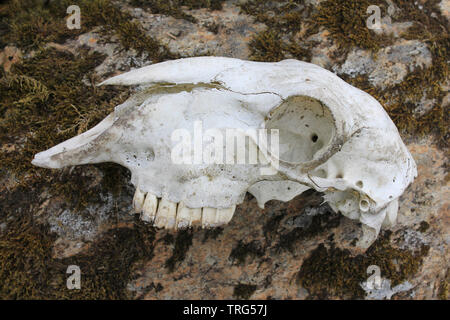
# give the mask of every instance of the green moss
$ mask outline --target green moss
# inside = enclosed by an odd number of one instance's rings
[[[441,300],[448,300],[449,284],[449,273],[447,270],[446,278],[443,280],[442,280],[439,288],[438,297]]]
[[[346,51],[351,48],[358,47],[366,49],[377,50],[381,47],[389,45],[392,41],[390,37],[377,35],[366,26],[366,21],[369,16],[366,12],[367,8],[371,5],[378,5],[382,10],[382,16],[387,14],[386,2],[375,0],[328,0],[320,3],[319,7],[313,16],[313,20],[319,25],[327,29],[340,47]]]
[[[245,244],[242,240],[239,240],[236,246],[232,250],[230,254],[229,259],[234,263],[238,265],[243,265],[247,262],[247,257],[251,257],[253,258],[258,257],[262,257],[264,254],[264,249],[258,241],[253,241]]]
[[[202,241],[202,243],[204,243],[210,239],[215,240],[216,240],[219,235],[222,234],[222,233],[224,229],[221,227],[215,227],[217,228],[208,229],[204,230],[204,235]]]
[[[175,240],[174,247],[172,254],[172,256],[167,259],[165,263],[165,267],[167,268],[169,272],[173,272],[178,263],[182,262],[185,258],[186,254],[191,246],[192,245],[193,233],[192,229],[188,229],[186,230],[182,230],[178,232]]]
[[[313,43],[305,43],[306,37],[318,32],[319,27],[324,27],[339,47],[338,52],[343,56],[351,49],[357,47],[376,51],[393,43],[392,36],[378,35],[366,26],[366,21],[369,15],[366,11],[370,5],[379,5],[382,16],[386,16],[388,4],[384,1],[354,0],[323,1],[315,8],[300,1],[262,0],[264,1],[249,1],[241,5],[241,10],[247,14],[255,16],[256,20],[267,25],[267,30],[256,34],[250,42],[251,58],[258,61],[278,61],[289,57],[310,62],[311,55],[309,51]],[[394,3],[399,9],[392,18],[393,22],[413,22],[414,24],[402,37],[406,39],[417,39],[425,42],[433,55],[433,63],[430,68],[417,70],[409,74],[402,83],[383,90],[372,88],[365,75],[356,78],[344,77],[345,80],[375,96],[385,107],[398,128],[403,132],[413,135],[435,134],[440,145],[448,149],[449,133],[449,111],[442,104],[442,100],[446,93],[442,87],[448,77],[449,33],[446,18],[442,16],[437,6],[440,1],[430,0],[425,3],[426,11],[416,6],[412,6],[410,1],[400,0]],[[418,116],[414,111],[422,98],[425,91],[427,98],[436,100],[431,110],[424,115]]]
[[[0,233],[0,298],[5,299],[125,299],[130,298],[125,286],[132,278],[136,265],[141,261],[147,261],[152,258],[153,253],[154,229],[145,225],[136,219],[133,226],[129,228],[115,228],[105,232],[102,237],[92,243],[87,252],[63,259],[56,259],[52,257],[52,249],[55,238],[48,228],[37,222],[31,207],[39,201],[39,193],[21,187],[13,191],[3,195],[0,201],[0,221],[7,224],[5,230]],[[67,276],[66,271],[69,265],[78,265],[81,270],[81,290],[67,290],[66,283]]]
[[[280,213],[271,217],[263,227],[263,233],[266,239],[271,239],[274,237],[274,233],[278,228],[282,220],[286,215],[286,211],[284,208]]]
[[[341,219],[342,215],[330,211],[324,214],[317,215],[313,216],[312,220],[310,224],[307,228],[299,227],[294,228],[294,229],[286,234],[281,234],[277,247],[280,249],[287,250],[292,252],[295,248],[299,241],[311,238],[315,236],[331,230],[339,226]]]
[[[138,262],[150,260],[153,256],[153,244],[155,232],[153,228],[135,220],[134,228],[118,228],[112,229],[107,232],[97,241],[90,246],[90,250],[86,253],[58,261],[62,265],[64,269],[71,264],[80,266],[82,277],[82,290],[67,290],[64,285],[59,288],[61,296],[57,298],[82,299],[127,299],[131,298],[126,288],[127,285],[131,280]]]
[[[0,75],[0,141],[3,147],[0,153],[0,171],[2,178],[15,179],[15,186],[0,198],[0,222],[7,227],[0,235],[0,296],[5,299],[112,298],[127,298],[127,292],[125,287],[131,277],[135,263],[144,258],[149,260],[152,254],[154,230],[136,221],[132,228],[119,228],[108,231],[99,239],[94,242],[87,253],[62,260],[53,259],[51,253],[55,236],[34,218],[42,193],[47,192],[54,196],[63,196],[66,201],[63,205],[82,214],[85,206],[95,203],[103,203],[106,195],[112,192],[116,197],[128,193],[129,171],[117,165],[108,163],[75,167],[71,170],[56,171],[38,168],[31,165],[32,156],[92,127],[129,96],[128,89],[113,87],[96,87],[97,80],[93,70],[105,59],[103,55],[80,49],[76,56],[68,52],[44,48],[48,42],[62,42],[68,38],[73,38],[98,26],[101,33],[107,38],[115,36],[125,49],[135,49],[155,62],[174,57],[167,50],[152,38],[145,35],[141,26],[109,1],[105,0],[55,1],[26,0],[9,2],[0,6],[2,44],[12,43],[25,51],[34,51],[30,58],[14,65],[9,73]],[[69,264],[80,265],[82,274],[82,291],[70,291],[65,288],[66,269]],[[81,7],[82,30],[68,30],[65,19],[67,6],[77,4]]]
[[[432,65],[428,68],[419,68],[407,75],[404,80],[400,83],[381,90],[370,85],[367,76],[360,76],[353,78],[347,77],[343,77],[344,80],[374,96],[384,107],[394,122],[401,132],[416,136],[433,135],[440,146],[447,150],[450,133],[448,107],[442,103],[444,97],[447,93],[442,87],[449,75],[449,67],[446,61],[449,54],[449,41],[448,36],[440,38],[435,38],[428,40],[423,40],[427,45],[432,55]],[[422,115],[417,114],[416,108],[424,96],[428,99],[433,99],[435,100],[430,110]]]
[[[425,42],[432,55],[432,65],[428,68],[420,68],[408,74],[402,82],[382,90],[372,87],[367,80],[367,76],[361,76],[354,78],[344,77],[345,80],[374,96],[377,100],[381,102],[400,131],[416,136],[422,136],[426,134],[433,134],[441,147],[448,148],[449,134],[449,116],[448,107],[442,104],[443,99],[447,92],[441,87],[448,80],[449,68],[447,60],[449,55],[449,38],[448,25],[446,18],[442,16],[437,6],[440,1],[430,0],[424,5],[427,11],[421,9],[417,6],[412,6],[410,1],[399,0],[394,3],[399,8],[392,22],[411,22],[415,24],[400,37],[410,40],[415,39]],[[345,46],[358,45],[357,43],[352,43],[352,38],[346,39],[346,33],[344,29],[340,29],[339,23],[327,22],[319,22],[331,31],[333,37],[342,38],[341,42],[349,41]],[[418,115],[415,110],[425,93],[426,98],[435,100],[431,110],[423,115]],[[377,47],[389,45],[391,41],[385,41],[381,39],[375,39],[374,45],[362,46],[376,51]],[[334,3],[322,3],[328,14],[332,14],[334,10],[341,10],[339,5],[333,9]],[[347,13],[341,17],[347,21]],[[358,28],[362,28],[363,25],[361,21]],[[370,31],[368,38],[374,33]],[[366,34],[362,30],[360,35]]]
[[[65,19],[67,6],[69,6],[68,1],[54,1],[50,2],[35,0],[11,0],[2,11],[5,24],[5,37],[2,41],[6,44],[11,42],[17,44],[23,49],[28,49],[35,48],[44,43],[49,41],[61,42],[70,37],[75,33],[79,34],[79,31],[72,31],[67,28]]]
[[[429,247],[424,246],[419,250],[415,252],[392,247],[390,241],[390,233],[386,232],[363,254],[354,256],[347,250],[343,250],[335,247],[331,244],[330,248],[321,243],[303,263],[297,276],[298,283],[309,291],[311,298],[325,299],[334,296],[356,298],[363,298],[365,294],[364,290],[361,288],[360,283],[367,280],[368,276],[366,272],[369,265],[376,265],[380,267],[381,271],[381,276],[391,280],[391,286],[393,287],[408,279],[418,271],[424,256],[428,253]]]
[[[154,62],[175,58],[167,49],[150,36],[146,35],[140,23],[133,21],[131,15],[115,6],[110,0],[64,0],[60,1],[18,0],[11,0],[4,11],[4,17],[6,21],[5,43],[13,43],[25,50],[38,48],[49,42],[56,42],[60,43],[69,38],[74,38],[83,33],[90,31],[97,26],[101,27],[100,32],[106,36],[116,36],[121,45],[126,49],[134,49],[140,54],[144,53]],[[79,5],[81,14],[81,29],[69,30],[66,25],[66,10],[71,5]]]
[[[94,82],[92,70],[105,58],[100,54],[83,51],[76,58],[70,53],[49,49],[38,53],[32,58],[14,66],[11,73],[3,76],[0,80],[0,143],[14,145],[9,151],[4,149],[0,152],[1,168],[3,173],[13,174],[19,185],[30,187],[37,182],[46,181],[51,188],[53,194],[63,194],[70,203],[77,203],[80,208],[100,197],[99,189],[88,188],[95,178],[85,179],[86,166],[77,168],[72,172],[62,172],[38,168],[31,165],[32,158],[36,153],[47,149],[91,127],[100,121],[128,96],[127,90],[120,91],[116,88],[88,86],[83,82],[83,78],[89,81]],[[105,192],[118,188],[116,181],[108,181],[114,177],[121,178],[127,173],[111,174],[110,165],[97,165],[105,178]]]
[[[51,259],[51,247],[55,238],[49,234],[47,229],[34,223],[31,212],[23,212],[18,216],[13,215],[13,210],[20,210],[17,206],[17,202],[22,204],[28,200],[24,197],[30,197],[28,190],[21,189],[15,193],[2,195],[1,208],[1,220],[4,224],[7,221],[6,230],[0,234],[0,298],[5,299],[38,299],[44,296],[50,295],[51,290],[48,286],[52,279],[52,275],[48,272],[48,263]],[[7,202],[11,203],[12,209],[7,206]]]
[[[267,61],[274,62],[289,58],[293,58],[305,61],[310,61],[311,57],[310,51],[312,43],[306,44],[303,40],[315,30],[317,30],[309,18],[312,7],[304,5],[304,0],[284,1],[276,1],[264,0],[262,1],[248,1],[240,5],[241,11],[249,15],[254,15],[257,21],[265,24],[268,26],[267,30],[257,33],[252,39],[249,44],[251,54],[250,59],[257,61]]]
[[[249,15],[255,16],[256,20],[267,25],[270,30],[275,30],[283,34],[301,31],[307,23],[311,22],[309,15],[312,7],[306,5],[304,0],[293,0],[289,1],[281,0],[250,0],[240,4],[241,11]]]
[[[251,49],[251,58],[256,61],[277,62],[284,59],[284,54],[282,49],[283,45],[279,36],[275,31],[269,30],[258,34],[252,39],[249,45]]]
[[[238,299],[243,299],[245,300],[250,298],[252,294],[256,291],[257,286],[255,285],[244,284],[240,283],[234,287],[233,296],[234,297]]]
[[[430,227],[429,223],[425,221],[422,221],[419,226],[418,231],[422,233],[426,232]]]
[[[131,4],[135,6],[139,6],[150,9],[152,13],[168,15],[178,19],[184,19],[191,22],[196,22],[196,20],[193,16],[188,14],[183,11],[183,7],[187,9],[194,9],[207,8],[211,10],[221,10],[224,0],[176,0],[172,1],[160,0],[132,0]]]

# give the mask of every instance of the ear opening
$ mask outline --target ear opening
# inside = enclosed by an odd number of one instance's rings
[[[335,120],[328,107],[318,100],[307,96],[294,96],[287,99],[277,107],[271,111],[265,123],[265,128],[269,131],[273,129],[279,129],[279,160],[291,164],[303,164],[320,159],[331,147],[332,142],[336,132]],[[274,150],[272,147],[267,150]]]

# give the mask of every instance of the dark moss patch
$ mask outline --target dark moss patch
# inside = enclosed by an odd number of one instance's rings
[[[10,0],[2,9],[2,16],[4,23],[4,37],[2,37],[2,44],[13,43],[17,44],[20,48],[25,49],[35,48],[46,42],[52,41],[60,43],[76,34],[80,34],[79,30],[68,30],[65,19],[67,7],[70,5],[68,1],[51,1],[25,0]]]
[[[422,221],[419,226],[418,231],[422,233],[426,232],[430,227],[429,223],[425,221]]]
[[[439,288],[438,297],[441,300],[448,300],[449,287],[449,283],[450,275],[449,271],[447,270],[445,279],[442,280]]]
[[[268,30],[257,34],[253,38],[249,43],[251,54],[250,56],[251,60],[269,62],[277,62],[286,59],[296,59],[307,62],[311,60],[311,55],[310,51],[311,43],[300,43],[295,40],[286,40],[282,39],[277,31],[272,30]]]
[[[150,9],[152,13],[168,15],[178,19],[184,19],[191,22],[196,22],[196,19],[192,16],[183,11],[183,8],[190,9],[195,9],[206,8],[212,10],[221,10],[223,5],[224,0],[176,0],[172,1],[158,0],[132,0],[131,2],[134,6],[138,6]]]
[[[254,16],[257,21],[264,23],[268,26],[267,30],[255,35],[249,45],[253,60],[264,61],[277,61],[287,58],[294,58],[310,62],[311,57],[309,51],[313,43],[306,41],[307,37],[319,31],[319,27],[324,27],[339,47],[336,53],[345,56],[348,51],[356,47],[368,49],[374,52],[393,43],[392,36],[378,35],[366,26],[366,21],[369,16],[366,11],[370,5],[380,6],[382,18],[387,15],[388,3],[384,1],[354,0],[323,1],[316,7],[306,4],[302,1],[264,1],[249,1],[241,5],[241,11]],[[438,8],[439,0],[429,0],[424,3],[422,9],[406,0],[400,0],[394,2],[398,9],[392,17],[392,22],[414,22],[413,26],[401,37],[407,39],[417,39],[426,43],[433,56],[432,67],[425,69],[418,69],[407,76],[402,83],[383,90],[373,88],[368,82],[366,76],[354,78],[344,77],[345,80],[375,96],[385,107],[398,128],[404,133],[415,135],[434,134],[440,146],[448,149],[449,133],[449,117],[448,106],[443,106],[442,101],[446,93],[442,87],[448,77],[448,64],[449,46],[448,23]],[[416,109],[424,95],[429,99],[436,99],[433,107],[426,114],[418,115]]]
[[[450,133],[448,123],[450,122],[448,108],[442,103],[444,97],[447,93],[442,87],[448,77],[449,71],[448,65],[446,61],[449,54],[449,42],[448,35],[424,41],[427,45],[433,57],[432,65],[428,68],[419,68],[408,74],[402,82],[382,90],[371,86],[366,76],[360,76],[353,78],[343,76],[344,80],[374,96],[385,108],[394,122],[401,132],[415,136],[431,135],[435,137],[437,144],[447,150]],[[418,114],[416,108],[420,104],[423,97],[435,100],[430,110],[423,114]]]
[[[0,142],[13,147],[0,152],[1,172],[6,175],[13,175],[19,184],[30,187],[36,183],[45,181],[54,195],[63,194],[70,204],[76,204],[80,208],[99,199],[102,194],[98,188],[91,187],[96,177],[88,174],[90,166],[76,167],[73,172],[43,169],[32,166],[31,161],[34,155],[88,129],[101,120],[128,96],[128,91],[110,87],[101,88],[86,85],[83,80],[94,82],[95,77],[91,70],[105,58],[100,54],[83,51],[76,58],[70,53],[48,49],[12,68],[12,72],[3,76],[0,80]],[[128,172],[112,164],[102,164],[94,166],[99,170],[102,181],[103,193],[112,191],[117,195],[127,181]]]
[[[137,262],[151,259],[153,255],[153,242],[155,233],[153,228],[147,226],[136,220],[133,229],[129,228],[118,228],[112,229],[105,234],[97,241],[92,244],[88,253],[61,260],[60,263],[65,267],[66,265],[73,264],[80,266],[82,277],[82,289],[77,291],[60,288],[62,297],[60,298],[81,299],[128,299],[131,297],[125,288],[131,279]]]
[[[60,43],[69,38],[74,38],[83,33],[90,31],[97,26],[101,27],[99,32],[108,37],[115,35],[123,48],[128,49],[134,48],[140,54],[144,53],[154,62],[175,58],[167,49],[150,36],[146,35],[140,23],[133,21],[131,15],[115,6],[110,0],[64,0],[58,1],[20,0],[11,0],[3,13],[6,27],[5,33],[6,37],[3,41],[7,43],[12,43],[25,50],[38,48],[49,42],[56,42]],[[66,27],[66,10],[71,5],[79,5],[81,14],[81,28],[71,30]]]
[[[333,246],[327,247],[323,244],[320,244],[303,263],[297,276],[298,283],[309,291],[311,298],[326,299],[334,296],[356,298],[363,298],[365,293],[359,284],[368,278],[366,271],[369,265],[376,265],[380,267],[381,271],[381,276],[390,279],[392,287],[396,286],[409,278],[418,271],[424,256],[428,253],[429,247],[423,246],[416,252],[395,248],[391,246],[390,239],[391,235],[390,232],[386,232],[367,250],[365,254],[354,256],[347,250],[343,250]]]
[[[320,3],[320,4],[313,16],[318,25],[326,28],[342,49],[347,50],[355,46],[366,49],[377,50],[381,47],[389,45],[392,41],[391,37],[377,35],[366,26],[366,21],[369,16],[366,12],[367,8],[371,5],[378,5],[382,12],[382,16],[387,15],[387,6],[386,2],[382,1],[354,0],[329,0]]]
[[[165,267],[167,268],[169,272],[173,272],[178,263],[182,262],[185,258],[187,252],[192,245],[193,233],[193,229],[188,229],[186,230],[182,230],[178,232],[175,240],[173,252],[171,257],[167,259],[165,263]]]
[[[21,188],[15,192],[3,194],[0,203],[0,221],[6,224],[6,230],[0,233],[0,297],[3,299],[22,299],[20,298],[36,299],[50,294],[50,290],[47,285],[51,282],[52,276],[48,271],[48,263],[51,259],[51,247],[55,238],[48,233],[48,228],[35,224],[29,206],[25,207],[28,199],[37,200],[35,195],[29,194],[27,190]]]
[[[241,11],[249,15],[255,15],[256,21],[266,24],[268,29],[255,35],[249,44],[251,55],[251,59],[257,61],[267,61],[274,62],[289,58],[293,58],[305,61],[310,61],[311,57],[310,50],[312,43],[306,43],[304,40],[316,29],[310,20],[312,6],[305,5],[303,0],[285,1],[275,1],[265,0],[261,1],[248,1],[240,5]]]
[[[282,48],[282,44],[281,40],[279,36],[276,32],[270,30],[258,34],[252,39],[249,45],[251,49],[252,53],[252,59],[258,61],[276,62],[284,59],[284,54]]]
[[[257,21],[266,24],[270,30],[275,30],[280,33],[283,34],[298,32],[304,28],[311,27],[304,24],[310,24],[310,14],[313,7],[306,5],[304,0],[282,1],[284,0],[251,0],[241,4],[240,5],[241,11],[249,15],[254,15]]]
[[[266,239],[270,239],[274,237],[274,233],[278,228],[281,222],[286,215],[286,211],[284,208],[280,213],[269,218],[267,222],[263,227],[263,233]]]
[[[87,253],[61,260],[52,258],[51,252],[55,238],[46,225],[41,225],[34,216],[41,200],[39,195],[44,192],[54,196],[63,195],[66,200],[65,206],[83,213],[83,208],[89,204],[105,202],[104,196],[111,192],[116,198],[129,192],[129,171],[117,165],[108,163],[76,167],[72,170],[57,171],[38,168],[31,165],[32,156],[37,153],[88,129],[101,120],[128,97],[128,90],[115,87],[95,87],[97,80],[93,71],[104,59],[103,55],[82,50],[75,55],[54,49],[42,49],[49,41],[60,42],[91,30],[95,26],[100,26],[101,33],[107,37],[115,35],[125,49],[133,48],[157,62],[172,57],[165,48],[143,33],[143,29],[126,14],[106,0],[83,1],[31,1],[11,1],[1,6],[0,13],[2,18],[0,29],[3,44],[12,43],[26,51],[35,50],[33,55],[19,64],[15,64],[9,73],[0,75],[0,140],[2,147],[0,154],[0,171],[2,178],[16,180],[15,187],[1,195],[0,223],[7,228],[0,235],[0,297],[7,299],[86,299],[90,298],[103,299],[127,298],[126,285],[132,277],[134,265],[142,259],[150,259],[152,255],[154,230],[136,221],[133,227],[113,229],[94,242]],[[82,291],[70,291],[66,289],[66,269],[69,264],[79,265],[82,273]],[[65,24],[66,9],[71,3],[81,6],[82,30],[68,30]]]
[[[142,293],[136,298],[137,300],[144,299],[147,294],[152,291],[156,292],[157,293],[163,290],[165,288],[159,283],[155,284],[153,281],[150,285],[144,288]]]
[[[253,258],[258,257],[262,257],[264,254],[264,249],[258,241],[253,241],[245,244],[242,240],[239,240],[236,246],[232,250],[230,254],[229,259],[234,263],[238,265],[244,265],[246,262],[248,256]]]
[[[222,234],[222,233],[224,229],[221,227],[218,227],[214,228],[205,230],[203,240],[202,238],[202,243],[204,243],[210,239],[215,240],[216,240],[219,235]]]
[[[410,39],[428,39],[436,37],[448,37],[448,22],[446,17],[442,16],[439,6],[442,0],[426,0],[421,8],[417,5],[411,5],[411,2],[407,0],[396,0],[395,5],[400,9],[396,11],[395,22],[400,21],[411,21],[415,24],[408,30],[407,34],[401,36]]]
[[[438,144],[443,148],[448,149],[449,133],[449,117],[448,106],[444,106],[442,102],[444,97],[447,93],[442,87],[448,79],[449,69],[448,61],[449,51],[449,41],[448,23],[437,6],[440,1],[430,0],[423,4],[422,9],[415,5],[411,5],[410,1],[399,0],[394,3],[399,9],[393,18],[394,22],[411,22],[415,23],[401,37],[410,40],[416,39],[425,43],[432,54],[432,65],[428,68],[419,68],[408,74],[402,82],[383,90],[372,87],[368,82],[366,76],[351,78],[344,77],[345,80],[371,94],[381,102],[400,131],[415,136],[422,136],[426,134],[431,134],[435,136]],[[424,96],[428,99],[435,99],[434,103],[431,109],[424,114],[417,114],[416,109]]]
[[[339,213],[334,213],[331,209],[329,211],[323,214],[319,214],[312,217],[311,223],[306,227],[296,227],[291,231],[285,234],[281,234],[276,248],[286,250],[293,252],[295,248],[295,245],[300,241],[311,238],[318,235],[336,228],[339,226],[342,217]]]
[[[42,225],[35,220],[31,206],[38,202],[38,194],[30,192],[22,187],[12,192],[5,194],[0,200],[0,221],[7,224],[6,230],[0,234],[0,298],[5,299],[125,299],[130,298],[126,288],[127,283],[131,280],[135,265],[139,261],[151,259],[153,251],[154,229],[146,226],[136,220],[132,228],[116,228],[108,231],[91,245],[88,252],[64,259],[56,259],[52,257],[52,247],[56,236],[50,232],[47,226]],[[81,270],[81,290],[68,290],[66,286],[67,275],[66,270],[69,265],[78,265]]]
[[[252,294],[256,291],[257,286],[256,285],[242,284],[240,283],[234,287],[233,293],[233,297],[237,298],[238,299],[243,299],[245,300],[250,298]]]

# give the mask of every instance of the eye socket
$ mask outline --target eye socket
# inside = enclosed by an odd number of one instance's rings
[[[336,131],[335,122],[332,114],[328,107],[318,100],[307,96],[292,96],[287,99],[277,107],[272,110],[265,124],[265,128],[269,131],[273,129],[277,129],[279,133],[279,156],[273,155],[282,161],[293,164],[299,164],[311,161],[319,158],[318,154],[322,154],[329,148]],[[278,150],[269,145],[269,151]]]

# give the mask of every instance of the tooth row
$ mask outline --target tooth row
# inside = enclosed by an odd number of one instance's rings
[[[172,202],[164,198],[159,199],[154,195],[150,193],[144,193],[137,187],[133,200],[133,205],[135,213],[140,213],[143,221],[150,223],[159,228],[176,229],[180,229],[198,226],[202,226],[202,228],[211,228],[227,224],[232,219],[236,206],[224,209],[209,208],[207,207],[194,209],[185,206],[184,202],[176,203]]]

